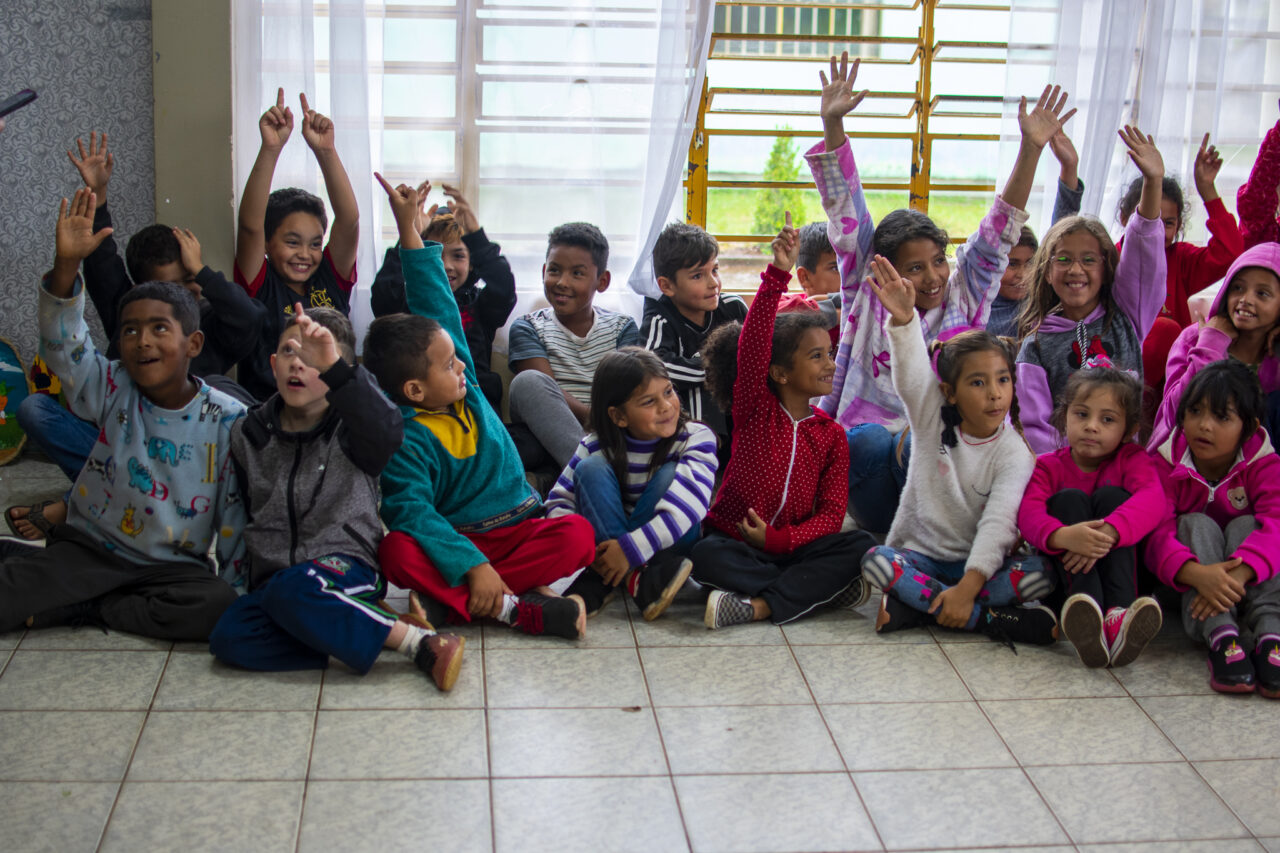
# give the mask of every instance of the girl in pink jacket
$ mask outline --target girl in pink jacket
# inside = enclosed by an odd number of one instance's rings
[[[1018,512],[1019,527],[1026,541],[1049,556],[1068,595],[1060,617],[1061,628],[1087,667],[1123,666],[1133,661],[1162,626],[1161,610],[1153,598],[1137,595],[1137,545],[1161,521],[1165,507],[1164,494],[1155,466],[1141,446],[1131,441],[1140,425],[1142,385],[1136,377],[1105,364],[1076,371],[1068,379],[1062,401],[1054,411],[1053,424],[1069,446],[1039,456]]]
[[[1207,320],[1183,329],[1170,351],[1165,373],[1166,379],[1165,392],[1156,416],[1148,446],[1154,452],[1170,437],[1183,391],[1194,377],[1205,365],[1228,358],[1242,362],[1255,370],[1263,392],[1268,395],[1280,389],[1280,361],[1276,354],[1276,340],[1280,332],[1280,243],[1266,242],[1252,247],[1239,256],[1228,270],[1224,284],[1215,298]],[[1276,424],[1264,416],[1263,424],[1274,436]]]
[[[1148,540],[1146,565],[1161,581],[1183,593],[1183,621],[1187,634],[1209,646],[1210,685],[1219,692],[1260,692],[1269,698],[1280,698],[1280,501],[1280,462],[1259,422],[1264,410],[1260,388],[1249,369],[1237,361],[1225,360],[1204,367],[1186,387],[1176,411],[1176,428],[1155,456],[1167,498],[1165,516]]]

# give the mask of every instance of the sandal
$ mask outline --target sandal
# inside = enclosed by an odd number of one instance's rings
[[[4,513],[7,524],[14,536],[27,541],[36,541],[47,537],[53,525],[42,513],[45,508],[60,503],[62,500],[46,500],[27,507],[28,515],[21,517],[14,517],[13,511],[22,507],[18,505],[8,507]],[[16,521],[26,521],[36,528],[40,535],[34,537],[24,536],[17,528]]]

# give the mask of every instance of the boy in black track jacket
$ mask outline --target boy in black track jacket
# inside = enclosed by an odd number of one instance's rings
[[[354,366],[354,337],[348,318],[331,309],[304,309],[298,303],[270,361],[279,392],[237,423],[232,435],[232,452],[249,519],[244,536],[249,555],[248,592],[229,607],[210,636],[211,652],[223,662],[251,669],[278,670],[325,668],[331,655],[362,674],[369,670],[383,647],[395,648],[410,658],[444,690],[451,689],[461,664],[463,639],[407,623],[378,605],[387,587],[376,566],[382,527],[378,514],[378,476],[403,439],[403,419],[363,367]]]

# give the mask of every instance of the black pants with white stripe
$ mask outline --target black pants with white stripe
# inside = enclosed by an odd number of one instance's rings
[[[771,620],[777,625],[790,622],[829,602],[861,575],[861,557],[877,543],[867,532],[856,530],[822,537],[787,554],[772,554],[717,532],[709,533],[693,547],[692,556],[694,566],[692,577],[703,585],[752,597],[762,597],[772,610]]]

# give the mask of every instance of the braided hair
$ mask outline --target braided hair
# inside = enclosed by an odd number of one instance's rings
[[[971,329],[942,342],[935,342],[933,348],[936,372],[940,381],[955,389],[962,372],[963,364],[968,357],[977,353],[993,351],[1002,354],[1007,364],[1012,384],[1009,417],[1015,431],[1026,441],[1020,418],[1020,409],[1016,392],[1016,346],[1012,339],[1001,337],[982,329]],[[942,406],[941,415],[943,423],[942,444],[949,448],[955,448],[958,443],[957,430],[963,420],[959,408],[950,402]]]

